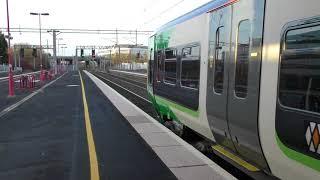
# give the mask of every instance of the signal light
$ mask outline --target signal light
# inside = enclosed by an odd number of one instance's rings
[[[92,49],[92,57],[95,58],[95,49]]]
[[[84,51],[85,50],[81,49],[81,54],[80,52],[82,58],[83,56],[84,58]]]
[[[37,57],[37,49],[35,48],[33,48],[32,55],[33,57]]]

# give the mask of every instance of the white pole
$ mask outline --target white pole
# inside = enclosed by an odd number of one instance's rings
[[[39,25],[40,39],[40,61],[41,71],[42,69],[43,64],[42,59],[42,44],[41,29],[41,13],[39,13],[38,17],[39,15]]]
[[[54,30],[53,31],[53,54],[54,68],[55,74],[57,74],[57,61],[56,46],[56,32],[58,31]]]

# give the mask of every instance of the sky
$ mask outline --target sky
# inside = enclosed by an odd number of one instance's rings
[[[77,29],[104,29],[147,30],[154,31],[162,25],[210,1],[211,0],[9,0],[10,27],[15,28],[39,28],[38,17],[30,15],[30,12],[36,12],[49,13],[50,15],[41,17],[42,24],[42,28],[47,29],[60,29],[64,28]],[[115,40],[115,35],[99,35],[77,34],[62,34],[57,37],[62,39],[58,44],[66,44],[59,47],[66,46],[64,50],[64,55],[75,55],[75,46],[80,45],[96,45],[105,46],[114,44]],[[18,43],[39,44],[39,34],[31,33],[14,33],[12,43]],[[6,0],[0,0],[0,27],[7,27],[6,12]],[[135,39],[135,35],[123,35],[119,37],[119,43],[133,43]],[[47,33],[42,33],[42,44],[47,44],[52,45],[52,36]],[[138,44],[143,44],[147,45],[148,36],[138,36]],[[60,54],[62,54],[62,49],[60,49]]]

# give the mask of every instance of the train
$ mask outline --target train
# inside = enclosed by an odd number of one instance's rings
[[[149,37],[148,56],[148,76],[147,91],[154,108],[160,117],[160,122],[173,124],[175,132],[180,135],[190,129],[203,137],[210,143],[213,150],[221,154],[227,159],[231,160],[238,166],[249,172],[262,172],[268,176],[283,179],[299,180],[304,179],[320,179],[320,0],[303,1],[299,0],[213,0],[165,24],[158,29]]]

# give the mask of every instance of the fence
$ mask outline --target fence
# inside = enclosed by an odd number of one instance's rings
[[[122,64],[117,64],[112,66],[112,68],[122,70],[147,70],[147,63],[120,63]]]
[[[0,72],[7,72],[9,68],[8,65],[3,64],[1,65],[0,66]]]
[[[0,64],[0,72],[8,72],[9,70],[9,66],[5,64]],[[14,71],[22,71],[22,67],[14,67]]]

